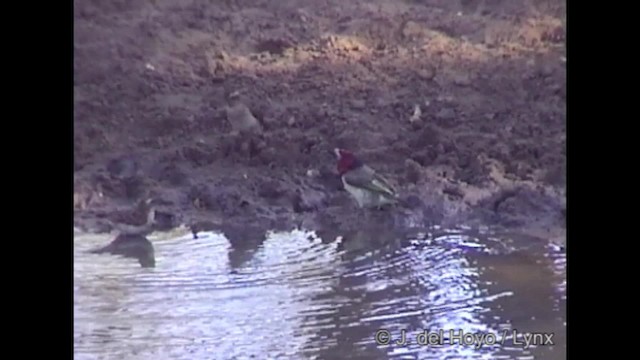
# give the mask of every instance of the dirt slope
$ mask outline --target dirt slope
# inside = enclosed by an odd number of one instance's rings
[[[74,49],[76,224],[81,227],[109,229],[110,214],[150,193],[164,200],[163,211],[175,214],[187,223],[204,219],[220,222],[261,223],[266,227],[316,224],[328,214],[332,222],[353,223],[352,216],[360,216],[335,177],[335,160],[329,151],[337,146],[349,148],[390,179],[413,204],[402,213],[416,222],[472,222],[520,227],[553,238],[564,225],[565,143],[565,6],[563,1],[509,0],[498,1],[284,0],[192,1],[76,0]],[[239,135],[233,131],[224,111],[229,93],[241,92],[241,100],[262,124],[262,134]]]

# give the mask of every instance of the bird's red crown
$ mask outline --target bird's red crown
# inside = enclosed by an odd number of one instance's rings
[[[337,169],[340,175],[341,175],[362,165],[361,161],[351,152],[347,150],[337,148],[333,150],[338,158]]]

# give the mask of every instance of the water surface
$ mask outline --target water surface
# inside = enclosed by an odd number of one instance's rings
[[[155,247],[156,268],[141,268],[136,260],[116,256],[87,254],[86,250],[108,243],[111,239],[103,236],[77,234],[74,243],[74,351],[76,359],[471,359],[565,359],[566,265],[564,253],[532,238],[472,233],[466,230],[436,230],[379,241],[390,234],[359,232],[333,238],[320,238],[313,232],[268,233],[264,240],[239,248],[233,247],[223,235],[210,232],[194,240],[191,235],[150,237]],[[444,345],[416,344],[417,335],[425,331],[438,333],[442,328]],[[449,338],[450,331],[486,337],[484,341],[464,345]],[[552,334],[553,344],[526,345],[522,334],[540,333],[535,339],[542,344]],[[408,344],[395,344],[404,331]],[[390,344],[380,344],[389,337]]]

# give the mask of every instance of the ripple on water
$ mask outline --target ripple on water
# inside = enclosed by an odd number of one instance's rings
[[[534,243],[483,234],[471,234],[468,229],[447,230],[435,229],[407,241],[358,250],[341,249],[339,241],[323,244],[312,232],[270,233],[263,243],[243,249],[233,249],[223,235],[212,233],[193,239],[190,235],[153,239],[156,256],[156,268],[143,269],[133,260],[111,256],[88,254],[84,251],[109,242],[105,237],[80,236],[75,240],[74,293],[74,345],[76,357],[84,359],[155,358],[178,359],[209,358],[328,358],[361,357],[369,359],[404,358],[444,359],[449,358],[525,358],[543,355],[547,358],[564,358],[564,346],[523,348],[509,340],[505,345],[424,347],[414,342],[419,332],[442,329],[495,335],[499,340],[503,331],[556,331],[563,340],[565,314],[566,262],[564,255]],[[396,340],[404,330],[413,343],[404,346],[377,344],[374,334],[384,328]]]

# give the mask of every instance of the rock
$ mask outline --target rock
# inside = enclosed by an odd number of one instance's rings
[[[134,176],[132,177],[126,178],[121,181],[122,186],[124,191],[124,196],[128,199],[135,200],[140,198],[144,196],[147,192],[148,188],[147,181],[144,177],[140,176]]]
[[[204,166],[210,164],[215,161],[218,157],[218,153],[212,146],[205,144],[196,144],[192,146],[186,146],[181,149],[181,156],[187,161],[191,164],[196,167]],[[224,140],[229,140],[231,145],[232,137],[229,137]],[[227,145],[227,143],[223,143],[223,145]],[[232,149],[228,150],[232,152]]]
[[[285,190],[278,181],[267,179],[259,182],[257,186],[257,192],[260,197],[267,199],[277,199],[283,196],[285,192]]]
[[[226,51],[222,50],[219,50],[215,52],[215,58],[220,60],[227,61],[231,58],[230,57]]]
[[[189,200],[193,203],[194,207],[200,210],[213,210],[217,208],[215,199],[212,191],[210,187],[205,184],[200,185],[192,186],[189,191],[188,196]]]
[[[468,86],[472,83],[469,75],[467,74],[457,74],[453,76],[453,82],[455,85],[462,86]]]
[[[298,192],[294,196],[292,200],[292,205],[294,212],[299,213],[313,211],[317,210],[321,208],[325,205],[326,195],[322,192],[310,189],[306,189]]]
[[[366,102],[363,100],[352,100],[351,103],[352,108],[359,110],[361,110],[365,108],[366,106]]]
[[[425,142],[430,145],[436,144],[440,142],[441,134],[440,130],[434,125],[427,124],[429,125],[424,126],[422,131],[420,134],[421,140]]]
[[[543,77],[548,77],[554,74],[554,68],[551,64],[547,63],[540,66],[540,67],[538,70],[539,75]]]
[[[261,53],[267,53],[272,55],[276,55],[280,56],[284,54],[285,50],[294,46],[288,40],[284,39],[265,39],[256,44],[255,48],[256,52]]]
[[[102,186],[98,183],[94,188],[86,184],[80,184],[74,185],[73,204],[75,210],[83,210],[93,205],[102,204],[104,201],[104,195],[102,190]]]
[[[166,183],[173,186],[180,186],[189,185],[190,179],[185,169],[180,165],[176,163],[172,163],[168,164],[160,162],[151,170],[150,175],[157,181]]]
[[[138,162],[130,156],[122,156],[117,158],[116,158],[109,161],[106,167],[106,169],[111,176],[115,178],[130,178],[135,176],[138,174],[139,166]]]
[[[423,26],[414,21],[407,21],[402,28],[402,36],[406,38],[412,38],[410,37],[420,36],[423,32]]]
[[[442,190],[444,194],[451,196],[455,198],[464,198],[465,194],[457,185],[450,184],[445,186]]]
[[[441,120],[449,120],[454,119],[456,115],[454,110],[450,108],[443,108],[436,114],[436,118],[440,119]]]
[[[427,67],[417,70],[418,75],[421,79],[429,81],[434,79],[436,75],[436,71],[434,67],[430,66],[427,66]]]
[[[319,175],[318,180],[322,186],[324,186],[327,190],[332,192],[341,190],[343,187],[341,180],[337,173],[336,173],[326,166],[319,168]]]
[[[417,183],[420,181],[422,174],[422,166],[414,160],[409,158],[405,160],[405,175],[408,181],[413,183]]]
[[[562,94],[563,86],[562,84],[557,84],[558,83],[554,84],[550,84],[549,86],[549,90],[553,93],[558,94]]]
[[[73,205],[74,209],[81,210],[85,209],[87,207],[87,203],[88,195],[77,192],[74,192],[73,197]]]
[[[424,203],[421,198],[416,195],[410,195],[403,199],[403,203],[407,208],[412,209],[418,209],[424,207]]]
[[[475,185],[480,185],[489,180],[489,168],[484,164],[472,153],[467,153],[465,154],[461,154],[458,159],[458,166],[460,170],[457,173],[458,179],[468,184]]]
[[[566,166],[563,164],[557,165],[547,170],[542,180],[549,184],[559,186],[566,186]]]
[[[414,130],[419,130],[423,125],[423,121],[421,120],[417,121],[414,121],[410,122],[411,128]]]
[[[154,229],[160,231],[169,231],[179,226],[180,226],[179,220],[178,216],[172,213],[161,211],[156,211],[155,216]]]

